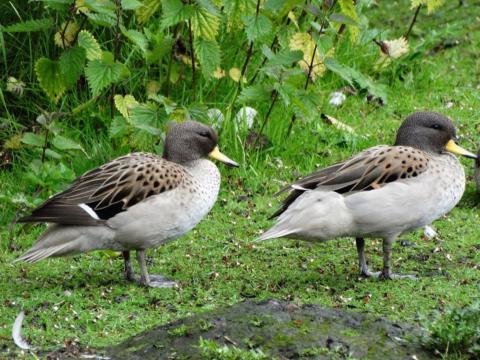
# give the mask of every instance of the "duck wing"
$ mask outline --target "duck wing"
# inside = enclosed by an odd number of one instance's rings
[[[71,225],[103,225],[105,221],[119,213],[143,201],[147,198],[176,188],[189,176],[188,172],[178,164],[166,160],[155,154],[143,153],[131,153],[87,172],[78,178],[64,191],[55,195],[33,210],[31,215],[21,218],[18,222],[44,222]]]
[[[427,170],[428,159],[424,152],[415,148],[403,146],[388,146],[382,145],[368,149],[345,161],[314,172],[290,185],[283,188],[276,195],[289,191],[288,195],[284,200],[281,207],[272,217],[276,217],[283,213],[304,191],[315,189],[327,191],[334,191],[341,194],[346,194],[354,192],[375,190],[393,181],[415,177]]]

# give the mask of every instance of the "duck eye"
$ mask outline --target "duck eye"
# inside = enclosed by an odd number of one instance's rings
[[[433,124],[431,127],[432,129],[439,130],[441,129],[441,126],[438,124]]]
[[[210,133],[207,131],[202,131],[198,133],[200,136],[208,138],[210,137]]]

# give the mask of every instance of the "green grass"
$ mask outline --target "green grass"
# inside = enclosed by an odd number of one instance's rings
[[[271,225],[268,217],[279,203],[271,196],[286,182],[317,168],[343,159],[360,150],[379,143],[391,143],[401,120],[415,110],[426,109],[440,112],[453,118],[462,138],[462,145],[475,152],[478,146],[480,123],[479,115],[480,35],[478,17],[480,13],[478,5],[467,3],[460,9],[454,1],[429,17],[423,11],[411,37],[411,47],[421,49],[421,53],[407,64],[385,75],[389,88],[389,101],[383,108],[367,102],[360,96],[350,96],[339,110],[327,104],[328,94],[342,85],[338,78],[328,74],[319,95],[325,99],[322,111],[355,128],[355,135],[348,135],[321,122],[297,122],[288,142],[276,129],[290,120],[279,107],[274,111],[266,130],[274,144],[262,152],[242,150],[229,130],[224,133],[220,147],[231,157],[242,162],[240,169],[221,168],[223,183],[217,204],[205,220],[190,233],[174,242],[150,252],[150,273],[161,273],[179,282],[179,287],[172,289],[145,289],[126,282],[122,276],[123,260],[96,252],[69,258],[47,260],[34,265],[12,264],[13,260],[31,245],[44,227],[7,226],[17,210],[14,203],[0,205],[3,213],[0,254],[0,350],[16,351],[9,333],[15,317],[22,308],[28,311],[23,334],[36,346],[43,348],[62,347],[65,338],[78,339],[82,346],[98,347],[115,343],[143,330],[200,312],[245,300],[284,299],[300,304],[311,303],[373,314],[407,322],[416,322],[419,314],[427,314],[434,309],[467,304],[478,298],[480,282],[480,247],[478,239],[479,198],[471,181],[460,204],[447,216],[434,223],[440,239],[424,240],[420,231],[402,237],[416,243],[417,247],[403,247],[396,242],[392,258],[395,271],[420,274],[420,280],[379,281],[358,279],[356,250],[352,239],[340,239],[317,245],[288,240],[277,240],[259,243],[253,242],[259,233]],[[378,27],[390,28],[390,38],[396,38],[404,32],[411,15],[406,2],[400,15],[395,2],[382,2],[381,8],[373,8],[370,20]],[[107,137],[94,140],[81,140],[93,153],[90,159],[77,159],[69,165],[76,175],[125,151],[126,147],[113,149]],[[0,172],[0,188],[3,192],[32,194],[36,189],[23,170],[29,161],[19,157],[12,169]],[[381,267],[381,241],[371,239],[367,244],[367,256],[372,269]],[[53,174],[45,174],[50,188],[41,193],[42,198],[65,187],[72,176],[56,179]],[[458,46],[433,52],[434,46],[458,39]],[[472,172],[472,161],[462,160],[468,174]],[[6,247],[11,230],[15,251]],[[368,58],[358,57],[358,67],[367,66]],[[215,102],[221,104],[221,94],[217,93]]]

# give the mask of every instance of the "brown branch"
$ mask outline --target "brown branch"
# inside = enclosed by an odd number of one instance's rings
[[[115,5],[116,23],[114,35],[114,62],[118,61],[120,54],[120,47],[121,33],[120,29],[121,9],[122,11],[121,4],[121,0],[115,0]],[[110,106],[110,110],[111,118],[113,118],[114,112],[114,98],[116,91],[116,87],[113,83],[111,87]]]
[[[420,4],[416,9],[415,13],[413,17],[409,27],[407,31],[404,36],[406,40],[408,38],[415,23],[417,19],[417,17],[422,6],[422,4]]]
[[[261,135],[268,120],[275,104],[278,97],[278,92],[274,90],[273,89],[273,94],[272,101],[266,115],[261,127],[258,134]],[[258,136],[256,140],[254,146],[257,143],[260,137],[261,136]]]
[[[195,78],[196,74],[195,69],[195,58],[194,54],[193,37],[191,19],[188,20],[189,32],[189,39],[191,51],[192,72],[192,93],[193,99],[195,102],[196,94],[196,87]]]
[[[254,41],[251,41],[248,49],[246,58],[242,67],[240,79],[238,84],[238,88],[240,88],[244,75],[245,75],[248,64],[252,56],[253,52]],[[257,0],[256,8],[256,12],[255,16],[257,20],[259,12],[260,4],[260,0]]]

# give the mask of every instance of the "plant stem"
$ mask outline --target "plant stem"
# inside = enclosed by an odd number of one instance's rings
[[[45,134],[44,143],[42,149],[42,153],[41,162],[44,163],[46,150],[48,146],[48,139],[49,131],[47,127],[46,130]]]
[[[115,0],[116,28],[115,26],[114,41],[114,63],[119,59],[121,34],[120,28],[121,8],[121,0]],[[113,118],[114,110],[114,98],[116,91],[116,87],[113,83],[111,87],[110,108],[110,112],[111,118]]]
[[[408,38],[415,23],[420,10],[422,6],[422,4],[420,4],[416,9],[415,13],[413,17],[409,27],[407,31],[404,36],[406,40]]]
[[[240,79],[238,85],[239,89],[242,83],[242,80],[246,72],[247,67],[250,60],[252,56],[253,52],[254,41],[251,41],[248,49],[246,58],[242,67]],[[260,0],[257,0],[256,8],[256,12],[255,16],[257,20],[259,12],[260,4]]]
[[[195,79],[196,75],[195,68],[195,58],[194,54],[193,37],[192,27],[191,23],[191,19],[188,20],[189,32],[189,39],[191,51],[192,72],[192,93],[193,101],[195,101],[196,95],[196,84]]]
[[[259,131],[259,136],[257,137],[255,142],[254,145],[254,147],[260,138],[260,134],[261,135],[268,120],[272,111],[278,97],[278,92],[274,90],[273,93],[272,101],[266,115],[261,127]]]
[[[314,65],[314,61],[316,53],[318,46],[316,42],[314,48],[312,55],[312,57],[309,64],[308,72],[305,83],[304,88],[306,91],[310,82],[311,75]],[[296,120],[296,114],[293,114],[287,131],[287,138],[290,136],[293,126]],[[321,26],[319,32],[321,34],[323,30],[326,23],[326,17],[325,17],[321,24]]]

